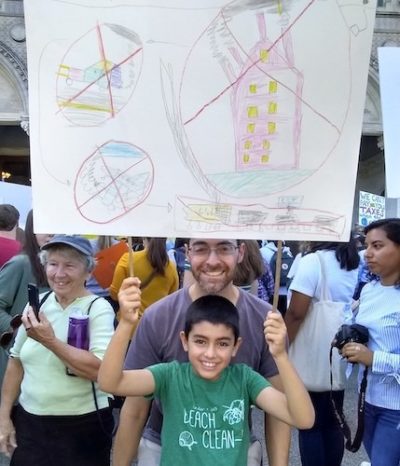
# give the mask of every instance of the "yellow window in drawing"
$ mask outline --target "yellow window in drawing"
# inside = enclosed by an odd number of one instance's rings
[[[269,162],[269,155],[265,154],[264,153],[261,157],[261,163],[263,163],[264,164]]]
[[[248,106],[247,111],[248,118],[257,118],[258,116],[258,107],[256,106]]]
[[[248,123],[247,126],[247,132],[250,133],[254,133],[255,129],[255,123]]]
[[[248,153],[244,153],[243,156],[243,161],[244,163],[248,163],[250,159],[250,157]]]
[[[256,94],[257,92],[257,84],[250,84],[249,87],[249,93],[252,94]]]
[[[269,85],[268,86],[269,92],[270,94],[278,92],[277,91],[278,84],[277,81],[269,81]]]
[[[260,49],[260,60],[264,63],[268,62],[269,52],[267,49]]]
[[[276,131],[276,123],[274,122],[268,122],[267,126],[267,130],[268,134],[274,134]]]
[[[275,114],[277,111],[277,103],[272,101],[268,103],[268,113],[271,114]]]
[[[244,143],[244,148],[247,150],[251,149],[252,145],[252,142],[250,140],[246,140]]]
[[[269,150],[270,148],[270,141],[268,139],[264,139],[262,143],[262,148],[265,150]]]

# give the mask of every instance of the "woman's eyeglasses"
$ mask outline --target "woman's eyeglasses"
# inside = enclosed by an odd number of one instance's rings
[[[7,347],[11,342],[13,338],[15,331],[19,328],[22,323],[22,316],[23,315],[19,314],[14,316],[10,322],[10,326],[12,329],[12,331],[8,331],[1,334],[0,339],[0,345],[3,347]]]

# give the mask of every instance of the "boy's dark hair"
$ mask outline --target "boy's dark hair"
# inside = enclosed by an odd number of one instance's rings
[[[235,305],[225,298],[217,295],[207,295],[199,298],[192,302],[187,310],[185,322],[184,333],[187,338],[194,325],[204,321],[209,322],[215,325],[222,324],[233,330],[235,343],[237,342],[239,335],[239,314]]]
[[[20,216],[19,212],[13,205],[7,204],[0,204],[0,231],[10,231],[14,229],[12,228],[17,227]]]

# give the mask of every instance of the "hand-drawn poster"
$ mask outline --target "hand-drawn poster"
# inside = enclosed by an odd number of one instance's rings
[[[359,219],[358,224],[364,227],[376,220],[382,219],[386,217],[386,210],[385,197],[362,191],[359,191]]]
[[[375,1],[323,0],[199,0],[123,0],[25,0],[29,73],[33,198],[38,229],[43,232],[117,234],[156,236],[347,240],[350,231],[364,103],[375,12]]]
[[[392,198],[400,198],[400,185],[399,181],[400,165],[400,158],[399,154],[400,142],[399,124],[400,118],[400,48],[396,47],[385,47],[383,48],[378,48],[380,88],[384,137],[385,168],[386,180],[386,196]]]

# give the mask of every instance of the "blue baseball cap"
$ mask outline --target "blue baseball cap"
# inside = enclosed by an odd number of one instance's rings
[[[51,247],[58,244],[62,244],[67,245],[75,249],[86,256],[93,256],[93,250],[91,244],[88,239],[81,236],[75,235],[55,235],[50,241],[43,245],[41,249],[44,250],[51,249]]]

